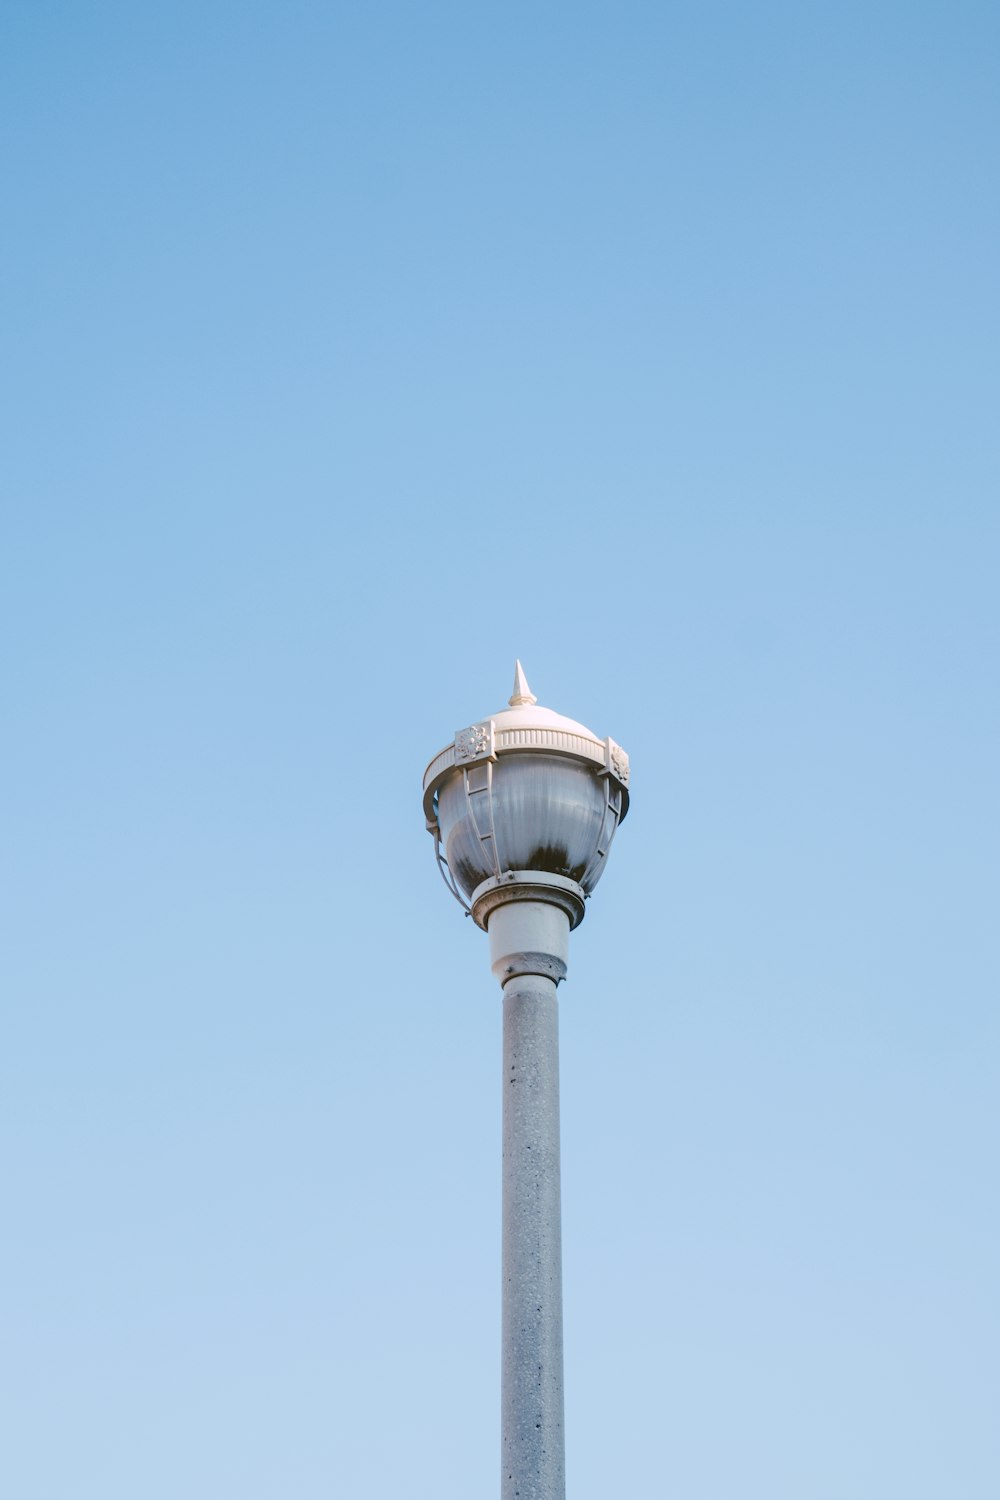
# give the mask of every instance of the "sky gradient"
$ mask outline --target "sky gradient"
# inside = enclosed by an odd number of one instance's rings
[[[8,7],[0,22],[2,408],[0,646],[3,662],[0,1046],[0,1491],[16,1500],[463,1500],[497,1493],[499,1456],[500,999],[482,937],[443,890],[421,815],[421,771],[455,730],[505,705],[518,655],[540,702],[619,740],[632,755],[633,807],[572,949],[561,1004],[568,1493],[576,1500],[994,1500],[1000,1488],[998,765],[1000,265],[998,12],[987,4],[249,5]]]

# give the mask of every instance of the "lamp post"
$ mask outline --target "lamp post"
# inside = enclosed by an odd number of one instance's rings
[[[628,809],[629,760],[612,739],[599,739],[582,725],[537,704],[518,661],[508,708],[456,732],[454,740],[432,759],[424,775],[424,812],[442,874],[454,897],[489,936],[491,967],[503,989],[503,1197],[501,1421],[502,1429],[501,1500],[565,1500],[557,987],[567,972],[569,932],[583,920],[585,903],[603,872],[612,840]]]

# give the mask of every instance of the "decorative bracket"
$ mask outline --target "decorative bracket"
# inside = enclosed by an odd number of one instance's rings
[[[628,753],[616,742],[609,737],[604,741],[605,751],[605,769],[599,774],[613,777],[623,788],[628,789],[630,775],[630,766]]]
[[[495,737],[495,724],[492,718],[456,731],[454,739],[454,765],[465,766],[479,762],[496,760]]]

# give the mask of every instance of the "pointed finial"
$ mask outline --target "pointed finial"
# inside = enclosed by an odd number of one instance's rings
[[[516,660],[515,675],[513,692],[508,701],[511,707],[526,705],[533,705],[537,703],[537,698],[531,692],[520,661]]]

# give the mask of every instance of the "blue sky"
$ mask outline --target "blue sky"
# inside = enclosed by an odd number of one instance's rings
[[[540,701],[622,741],[633,757],[633,805],[561,988],[568,1483],[575,1500],[677,1495],[689,1500],[992,1500],[1000,1484],[998,1214],[998,385],[998,16],[988,5],[325,6],[10,7],[0,21],[4,459],[0,495],[0,651],[3,657],[0,1128],[3,1186],[0,1489],[20,1500],[305,1500],[328,1495],[454,1500],[496,1492],[499,1443],[499,1000],[483,939],[444,892],[421,821],[420,775],[457,727],[504,706],[518,655]]]

